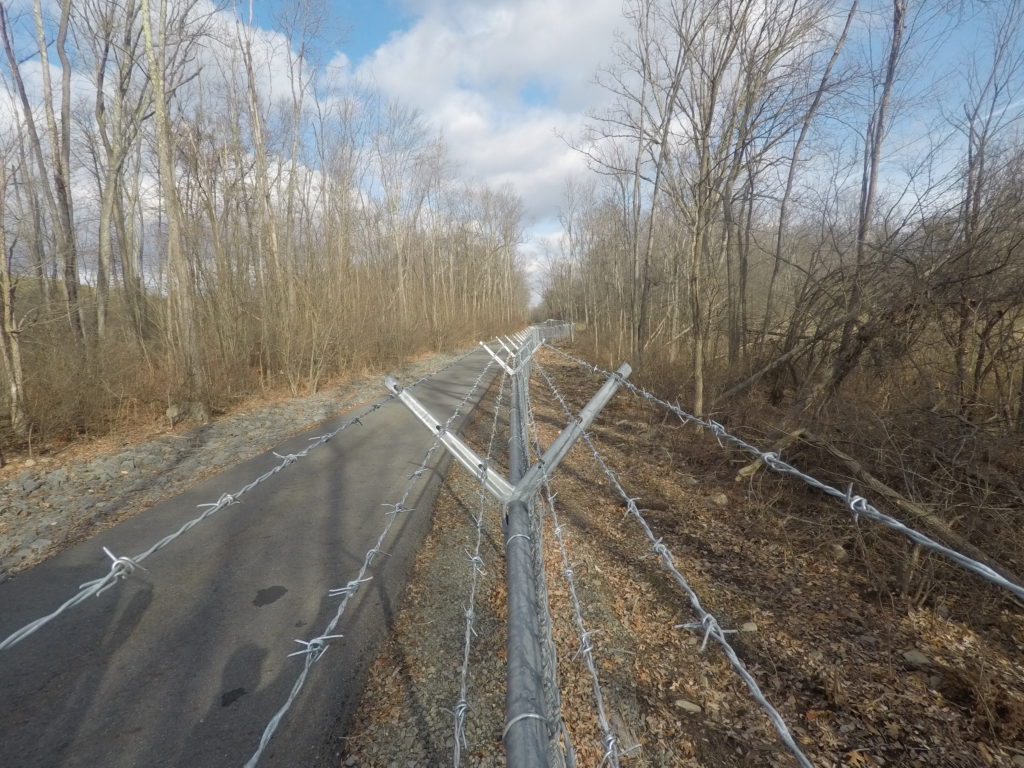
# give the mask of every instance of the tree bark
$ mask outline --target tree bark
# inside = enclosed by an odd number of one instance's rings
[[[170,320],[170,345],[176,351],[184,378],[183,386],[187,397],[202,397],[205,386],[205,377],[202,365],[194,302],[194,280],[183,242],[183,223],[179,196],[175,181],[174,142],[168,111],[168,104],[165,86],[165,45],[167,0],[159,0],[158,24],[161,35],[160,56],[154,42],[149,0],[141,0],[143,34],[150,80],[153,88],[155,125],[161,191],[166,212],[167,228],[168,300]]]

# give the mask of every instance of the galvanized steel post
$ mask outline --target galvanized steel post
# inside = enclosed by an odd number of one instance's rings
[[[543,684],[541,644],[538,616],[537,595],[533,579],[533,545],[530,521],[532,500],[514,500],[506,507],[505,526],[506,571],[508,611],[506,725],[503,735],[507,764],[512,768],[548,767],[548,725],[550,713],[546,712]],[[533,349],[532,341],[536,331],[532,331],[520,348],[514,362],[515,374],[512,378],[512,404],[510,414],[509,457],[510,482],[515,486],[527,470],[525,392],[529,379],[529,360],[524,351]]]
[[[563,324],[534,326],[500,343],[512,356],[510,363],[504,363],[494,351],[482,345],[512,378],[512,398],[509,421],[509,479],[502,478],[456,435],[450,434],[430,412],[390,376],[386,386],[432,431],[458,461],[481,480],[487,490],[505,504],[504,524],[508,618],[506,724],[502,735],[509,768],[558,768],[556,713],[547,710],[541,617],[548,607],[541,604],[536,564],[542,556],[532,509],[541,483],[555,468],[631,371],[625,363],[610,377],[579,414],[561,433],[532,467],[529,462],[527,428],[532,357],[545,338],[558,338],[572,333],[571,325]]]

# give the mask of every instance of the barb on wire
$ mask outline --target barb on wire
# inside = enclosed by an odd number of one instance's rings
[[[754,698],[768,715],[781,740],[802,768],[814,768],[797,743],[781,715],[767,699],[728,641],[726,634],[715,617],[704,609],[698,596],[675,564],[672,554],[660,538],[656,537],[650,526],[638,507],[634,498],[627,493],[597,448],[587,431],[583,431],[582,436],[590,448],[596,462],[612,487],[626,504],[628,512],[638,522],[651,545],[663,564],[686,594],[698,620],[695,624],[685,625],[704,629],[705,635],[700,649],[704,650],[709,638],[715,640]],[[535,366],[546,382],[553,395],[567,413],[572,411],[550,377],[540,364],[535,362]]]
[[[102,551],[112,560],[111,570],[107,577],[82,584],[80,588],[88,586],[97,582],[103,584],[96,593],[98,595],[113,585],[119,580],[123,580],[137,568],[143,570],[147,570],[139,564],[138,559],[121,556],[115,556],[108,548],[104,546]]]
[[[223,493],[216,502],[197,505],[203,512],[134,557],[115,558],[104,548],[107,555],[114,559],[114,565],[107,575],[84,583],[79,587],[79,591],[53,611],[31,622],[0,641],[0,651],[10,648],[68,610],[84,602],[90,597],[99,595],[117,582],[125,579],[145,559],[164,548],[212,515],[224,508],[238,503],[243,496],[300,458],[307,456],[311,451],[330,440],[353,424],[361,424],[361,419],[377,411],[396,395],[389,393],[331,432],[310,439],[310,444],[298,453],[284,455],[273,453],[282,461],[274,467],[233,493]],[[461,361],[477,350],[472,349],[439,369],[416,380],[409,387],[414,387]]]
[[[358,590],[359,586],[372,580],[372,577],[367,577],[360,579],[354,579],[348,582],[344,587],[331,589],[328,592],[328,596],[333,597],[340,597],[352,594]]]
[[[485,483],[486,477],[481,474],[477,493],[479,500],[478,513],[474,520],[476,528],[475,543],[473,553],[466,552],[471,565],[469,592],[464,613],[465,623],[462,658],[459,675],[459,697],[452,711],[454,719],[453,768],[460,768],[462,749],[468,747],[465,732],[465,719],[470,707],[468,701],[468,673],[472,638],[476,635],[474,627],[475,617],[475,602],[479,578],[483,573],[483,561],[480,553],[483,536],[484,515],[489,498]],[[494,405],[494,413],[484,461],[489,463],[494,446],[501,407],[508,375],[507,371],[503,371]]]
[[[739,630],[731,629],[723,629],[718,623],[716,618],[710,614],[706,614],[700,621],[684,623],[676,625],[675,628],[698,629],[704,629],[704,634],[700,649],[703,652],[706,648],[709,638],[714,635],[736,634]]]
[[[302,689],[311,668],[322,656],[326,648],[322,642],[331,637],[346,610],[350,600],[357,593],[359,585],[371,579],[366,574],[376,556],[382,553],[381,548],[398,516],[400,511],[412,511],[405,505],[415,487],[418,474],[407,480],[402,496],[398,502],[384,505],[390,508],[385,514],[386,521],[374,545],[366,552],[357,575],[337,592],[344,595],[333,616],[320,636],[308,642],[306,649],[297,653],[304,655],[304,664],[286,700],[265,727],[255,752],[245,764],[245,768],[252,768],[257,764],[267,745]],[[481,385],[493,361],[489,361],[449,417],[445,426],[450,426],[458,417],[466,404]],[[442,444],[436,437],[423,456],[419,465],[420,469],[426,469],[433,455]]]
[[[582,656],[590,677],[598,722],[602,734],[603,756],[600,765],[620,768],[620,758],[636,747],[622,751],[605,711],[603,695],[594,657],[591,637],[600,630],[588,630],[584,621],[574,571],[571,566],[564,531],[564,525],[560,522],[546,469],[542,474],[543,497],[547,513],[551,521],[561,557],[563,575],[567,585],[580,644],[574,658]],[[533,449],[538,456],[542,454],[537,426],[531,406],[527,411]]]
[[[290,657],[304,655],[315,657],[311,660],[315,663],[325,653],[328,647],[326,641],[330,639],[340,639],[344,635],[339,634],[335,635],[325,635],[314,638],[308,641],[297,639],[294,641],[304,646],[303,648],[287,655]]]
[[[627,380],[622,383],[635,394],[670,411],[682,421],[696,424],[710,431],[720,441],[724,440],[757,457],[767,466],[774,471],[796,477],[809,486],[842,501],[856,520],[863,516],[895,530],[921,546],[937,552],[958,565],[1011,592],[1019,599],[1024,599],[1024,587],[1004,577],[989,566],[940,543],[879,510],[862,497],[852,493],[852,486],[844,492],[807,474],[785,461],[775,452],[766,452],[730,433],[719,423],[709,419],[702,419],[658,397]],[[574,357],[556,347],[545,345],[570,361],[601,375],[608,376],[612,374],[598,367]]]

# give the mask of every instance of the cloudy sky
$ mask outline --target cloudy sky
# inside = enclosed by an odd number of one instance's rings
[[[598,68],[608,62],[615,33],[622,23],[622,0],[331,0],[333,15],[341,30],[331,65],[373,85],[383,93],[419,110],[428,123],[445,137],[452,157],[463,176],[497,186],[509,182],[522,197],[528,218],[524,257],[534,261],[540,242],[559,232],[557,215],[566,178],[586,170],[582,156],[570,148],[562,137],[577,134],[588,112],[603,104],[608,95],[593,82]],[[270,27],[269,18],[257,21]]]
[[[352,79],[419,112],[428,126],[444,137],[454,169],[465,179],[498,187],[508,183],[521,196],[526,214],[526,240],[520,249],[537,288],[543,245],[554,243],[562,233],[557,218],[567,178],[587,172],[584,157],[567,145],[566,139],[579,134],[588,114],[607,102],[609,94],[594,83],[599,68],[609,63],[616,31],[623,26],[623,0],[325,0],[329,8],[316,58],[330,79]],[[237,18],[247,19],[251,1],[258,48],[266,52],[267,93],[288,93],[288,45],[281,23],[303,0],[199,0],[197,8],[224,26],[225,39],[232,39]],[[24,56],[21,68],[30,93],[42,93],[42,66],[34,51],[33,0],[12,0],[7,4],[13,21],[16,47]],[[233,72],[241,65],[214,47],[200,53],[208,57],[204,77],[207,84]],[[89,108],[95,95],[91,71],[72,71],[72,93]],[[12,95],[0,96],[0,127],[17,125],[13,115],[20,110]],[[86,173],[76,188],[80,208],[87,205],[94,189]],[[59,0],[41,0],[45,18],[53,25],[60,14]],[[54,55],[51,76],[59,79]]]

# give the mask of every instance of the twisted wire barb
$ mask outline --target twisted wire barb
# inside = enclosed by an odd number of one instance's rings
[[[244,768],[252,768],[257,764],[267,745],[304,685],[310,669],[323,655],[328,647],[325,640],[341,636],[333,634],[345,611],[351,598],[356,594],[360,585],[371,579],[365,575],[376,556],[381,553],[381,548],[399,513],[415,511],[405,506],[419,478],[426,470],[434,453],[443,443],[436,437],[433,444],[427,449],[417,469],[408,479],[401,498],[397,503],[382,505],[389,508],[385,514],[386,522],[376,542],[366,553],[357,575],[344,587],[336,591],[343,597],[334,615],[325,628],[322,634],[308,641],[298,641],[306,647],[297,653],[304,655],[304,663],[287,699],[267,724],[261,736],[257,749],[247,762]],[[494,360],[488,360],[486,365],[445,423],[447,429],[460,414],[462,409],[480,386]]]
[[[845,492],[803,472],[781,458],[777,452],[766,452],[738,437],[731,434],[719,423],[713,420],[700,418],[658,397],[627,380],[622,383],[635,394],[668,410],[677,416],[681,421],[694,423],[710,431],[720,443],[724,440],[759,458],[766,466],[781,474],[787,474],[797,478],[812,487],[843,502],[857,522],[861,515],[895,530],[919,545],[937,552],[960,566],[1009,591],[1020,599],[1024,599],[1024,587],[1006,578],[988,566],[940,543],[879,510],[861,496],[853,494],[852,484]],[[605,370],[574,357],[551,345],[545,346],[580,366],[604,376],[614,375]]]
[[[105,553],[113,560],[110,571],[104,576],[81,584],[78,592],[52,612],[27,624],[10,635],[0,643],[0,651],[10,648],[71,608],[76,606],[93,596],[97,596],[119,581],[123,581],[144,560],[162,549],[223,508],[240,502],[240,498],[319,446],[327,442],[353,424],[362,424],[361,419],[377,411],[396,395],[389,393],[331,432],[310,439],[311,443],[298,453],[284,455],[273,453],[281,460],[278,464],[233,493],[223,493],[216,502],[197,505],[203,512],[134,557],[116,557],[104,548]],[[476,350],[473,349],[433,372],[422,377],[409,386],[413,387],[440,373],[464,359]]]
[[[468,696],[468,674],[472,637],[476,634],[473,626],[475,619],[475,600],[479,577],[482,573],[483,563],[480,552],[483,535],[483,525],[486,506],[489,497],[484,482],[485,476],[482,470],[478,490],[479,502],[478,513],[475,519],[476,535],[474,551],[469,557],[471,565],[469,594],[466,608],[464,613],[465,623],[463,650],[459,682],[459,697],[453,709],[454,723],[453,768],[459,768],[461,761],[461,750],[468,746],[465,733],[465,719],[469,709]],[[503,371],[494,405],[494,414],[484,462],[489,463],[493,449],[501,406],[508,374]]]
[[[555,503],[555,497],[550,488],[548,472],[544,468],[542,476],[543,497],[548,514],[551,519],[556,540],[560,551],[564,577],[567,584],[580,643],[577,656],[582,655],[590,676],[599,727],[602,733],[602,743],[604,751],[600,766],[609,766],[619,768],[621,755],[626,754],[620,750],[617,738],[609,722],[604,707],[602,690],[593,654],[593,646],[589,638],[595,633],[587,630],[582,613],[582,608],[578,595],[574,571],[571,567],[564,532],[564,527],[560,522]],[[539,439],[539,435],[532,408],[528,412],[528,419],[534,451],[538,456],[542,454]]]
[[[696,593],[676,566],[672,554],[660,538],[656,537],[637,505],[635,498],[629,496],[594,444],[588,432],[584,430],[581,435],[590,448],[597,463],[610,484],[626,504],[628,513],[636,519],[651,545],[652,550],[661,560],[663,564],[687,595],[692,608],[699,618],[696,624],[680,624],[675,628],[696,627],[705,629],[701,650],[705,649],[709,639],[715,640],[754,698],[769,716],[782,742],[794,756],[801,768],[813,768],[812,764],[797,744],[792,734],[779,713],[767,699],[728,641],[726,635],[731,630],[724,630],[713,615],[704,609]],[[535,362],[536,367],[545,380],[550,390],[570,418],[572,413],[560,392],[541,365]]]

